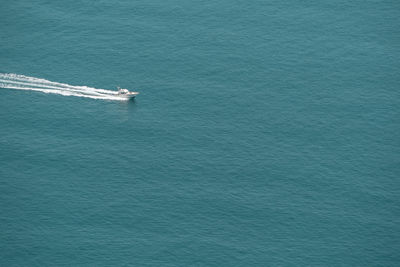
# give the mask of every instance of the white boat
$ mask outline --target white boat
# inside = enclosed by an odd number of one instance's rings
[[[118,87],[118,96],[123,97],[128,99],[132,99],[140,93],[138,92],[130,92],[129,90]]]

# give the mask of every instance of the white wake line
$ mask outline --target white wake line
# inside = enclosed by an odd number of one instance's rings
[[[22,75],[12,74],[8,74],[0,73],[0,78],[9,81],[18,81],[25,82],[33,84],[35,84],[35,86],[43,85],[59,87],[74,89],[79,90],[87,90],[94,91],[111,94],[117,94],[117,92],[109,90],[103,89],[99,89],[91,87],[83,86],[75,86],[67,84],[49,81],[48,80],[32,77]]]
[[[118,96],[105,95],[101,96],[101,95],[98,96],[85,94],[72,91],[61,90],[51,89],[44,89],[32,87],[30,87],[8,86],[0,83],[0,87],[5,88],[21,90],[26,90],[37,91],[41,92],[46,93],[58,94],[66,96],[74,96],[90,98],[94,99],[115,100],[124,101],[128,100],[126,98],[116,97]]]
[[[96,94],[102,95],[106,94],[111,95],[115,95],[116,93],[115,91],[107,90],[100,91],[94,90],[88,90],[78,89],[74,87],[73,88],[61,87],[39,84],[24,82],[8,80],[4,79],[0,79],[0,84],[1,82],[4,86],[2,87],[7,87],[8,89],[8,85],[12,86],[19,85],[34,87],[61,90],[78,92],[83,93],[92,94]],[[102,91],[107,91],[106,93]]]
[[[89,98],[96,99],[115,100],[124,101],[128,100],[128,98],[118,96],[118,92],[113,90],[99,89],[91,87],[85,86],[76,86],[62,83],[54,82],[39,78],[32,77],[10,73],[0,73],[0,88],[7,88],[11,89],[24,90],[37,91],[45,93],[58,94],[66,96],[73,96]]]

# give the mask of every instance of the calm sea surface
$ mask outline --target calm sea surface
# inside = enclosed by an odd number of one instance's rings
[[[0,73],[13,73],[73,85],[82,85],[113,90],[118,86],[141,92],[135,101],[112,101],[0,87],[0,266],[400,266],[400,1],[293,1],[230,1],[226,0],[206,1],[161,0],[139,1],[35,1],[21,0],[0,2]]]

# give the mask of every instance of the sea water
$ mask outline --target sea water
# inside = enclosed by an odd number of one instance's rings
[[[208,1],[157,0],[143,1],[34,1],[21,0],[0,2],[0,266],[398,266],[400,262],[400,123],[400,49],[400,5],[398,1],[257,1],[224,0]],[[112,98],[117,86],[141,93],[134,102]]]

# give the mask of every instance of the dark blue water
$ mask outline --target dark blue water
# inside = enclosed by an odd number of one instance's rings
[[[141,92],[136,100],[129,102],[93,99],[0,88],[0,266],[398,266],[400,262],[400,111],[400,5],[398,1],[180,1],[176,0],[126,1],[3,1],[0,5],[0,72],[21,74],[70,84],[112,89],[118,85]]]

